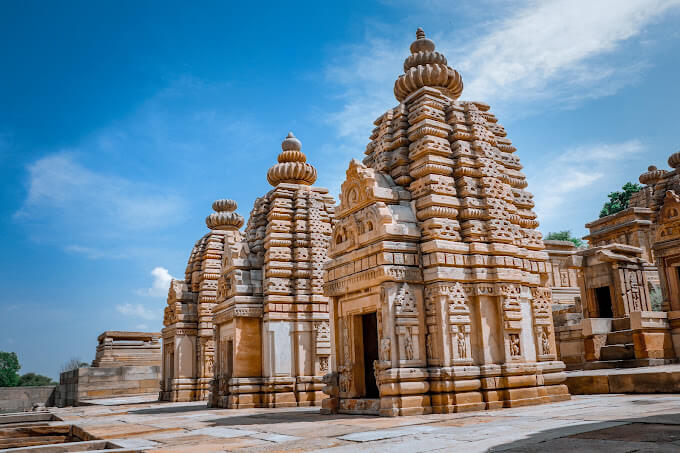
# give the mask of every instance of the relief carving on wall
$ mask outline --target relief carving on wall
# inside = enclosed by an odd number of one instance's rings
[[[538,341],[539,345],[540,355],[547,355],[551,354],[550,335],[549,329],[546,325],[538,331]]]
[[[512,358],[521,357],[521,351],[520,338],[518,333],[509,333],[509,343],[510,354]]]

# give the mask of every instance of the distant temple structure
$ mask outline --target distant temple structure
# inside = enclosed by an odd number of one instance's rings
[[[171,280],[164,316],[164,326],[162,330],[163,354],[160,399],[167,401],[191,401],[208,399],[214,369],[213,309],[217,296],[217,280],[221,273],[223,254],[226,246],[240,239],[239,229],[245,220],[235,212],[237,205],[233,200],[222,199],[214,202],[212,206],[214,211],[205,220],[210,231],[197,241],[192,251],[186,268],[185,280]]]
[[[400,104],[378,118],[363,161],[352,160],[343,185],[326,267],[325,294],[331,297],[332,373],[326,377],[324,412],[369,413],[387,416],[451,412],[519,406],[569,399],[563,364],[556,356],[548,272],[550,268],[524,175],[514,146],[486,103],[457,100],[463,89],[462,79],[419,28],[402,73],[394,84],[394,93]]]
[[[159,390],[161,356],[160,333],[120,331],[106,331],[98,336],[95,358],[90,366],[85,366],[61,372],[59,384],[55,392],[55,405],[60,407],[82,405],[93,399],[157,394]]]
[[[591,233],[585,237],[590,243],[590,248],[574,253],[565,266],[578,272],[582,304],[555,313],[559,355],[571,369],[588,369],[658,365],[676,362],[680,348],[680,278],[678,272],[680,261],[680,234],[677,230],[677,192],[680,188],[678,169],[680,165],[680,152],[669,157],[669,164],[675,170],[667,171],[651,166],[638,179],[645,187],[632,195],[627,209],[586,224]]]
[[[329,370],[331,350],[328,299],[323,293],[323,266],[326,261],[334,213],[334,200],[327,189],[313,186],[317,176],[316,169],[308,163],[301,149],[301,142],[290,133],[283,142],[278,161],[267,173],[267,180],[274,188],[256,200],[243,236],[235,230],[231,239],[225,243],[222,265],[217,288],[217,305],[212,309],[215,340],[215,371],[210,406],[229,408],[276,407],[319,405],[324,397],[322,378]]]

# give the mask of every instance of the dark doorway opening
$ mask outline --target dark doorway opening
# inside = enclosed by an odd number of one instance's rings
[[[379,398],[379,390],[376,381],[374,371],[374,361],[378,360],[378,342],[377,323],[376,312],[362,315],[362,335],[364,354],[363,353],[364,366],[365,398]]]
[[[612,304],[609,286],[602,286],[604,287],[595,288],[595,294],[596,300],[598,307],[599,317],[604,318],[613,318]]]
[[[226,344],[226,378],[231,378],[233,374],[233,340],[228,340]]]

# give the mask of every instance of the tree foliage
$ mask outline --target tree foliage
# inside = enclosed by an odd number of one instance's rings
[[[22,375],[18,381],[18,386],[38,386],[53,385],[55,384],[50,377],[49,377],[31,372]]]
[[[12,387],[17,385],[19,380],[19,376],[17,373],[20,367],[17,355],[13,352],[6,352],[0,351],[0,387]]]
[[[630,199],[632,195],[642,189],[642,186],[636,183],[628,182],[622,186],[622,190],[609,193],[608,195],[609,201],[605,202],[599,216],[601,218],[624,210],[628,208]]]
[[[583,246],[584,242],[579,238],[571,236],[571,231],[567,230],[556,232],[549,232],[546,238],[548,240],[554,240],[569,241],[573,243],[577,247]]]

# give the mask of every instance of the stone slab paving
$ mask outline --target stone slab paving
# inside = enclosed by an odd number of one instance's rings
[[[114,442],[122,447],[152,452],[217,451],[258,452],[387,452],[443,452],[458,448],[465,453],[494,451],[527,452],[680,452],[680,395],[609,395],[576,396],[570,401],[539,406],[455,414],[387,418],[338,414],[331,416],[320,415],[317,408],[241,409],[207,409],[204,402],[166,403],[119,399],[118,405],[105,404],[52,410],[64,423],[76,424],[92,435]]]

